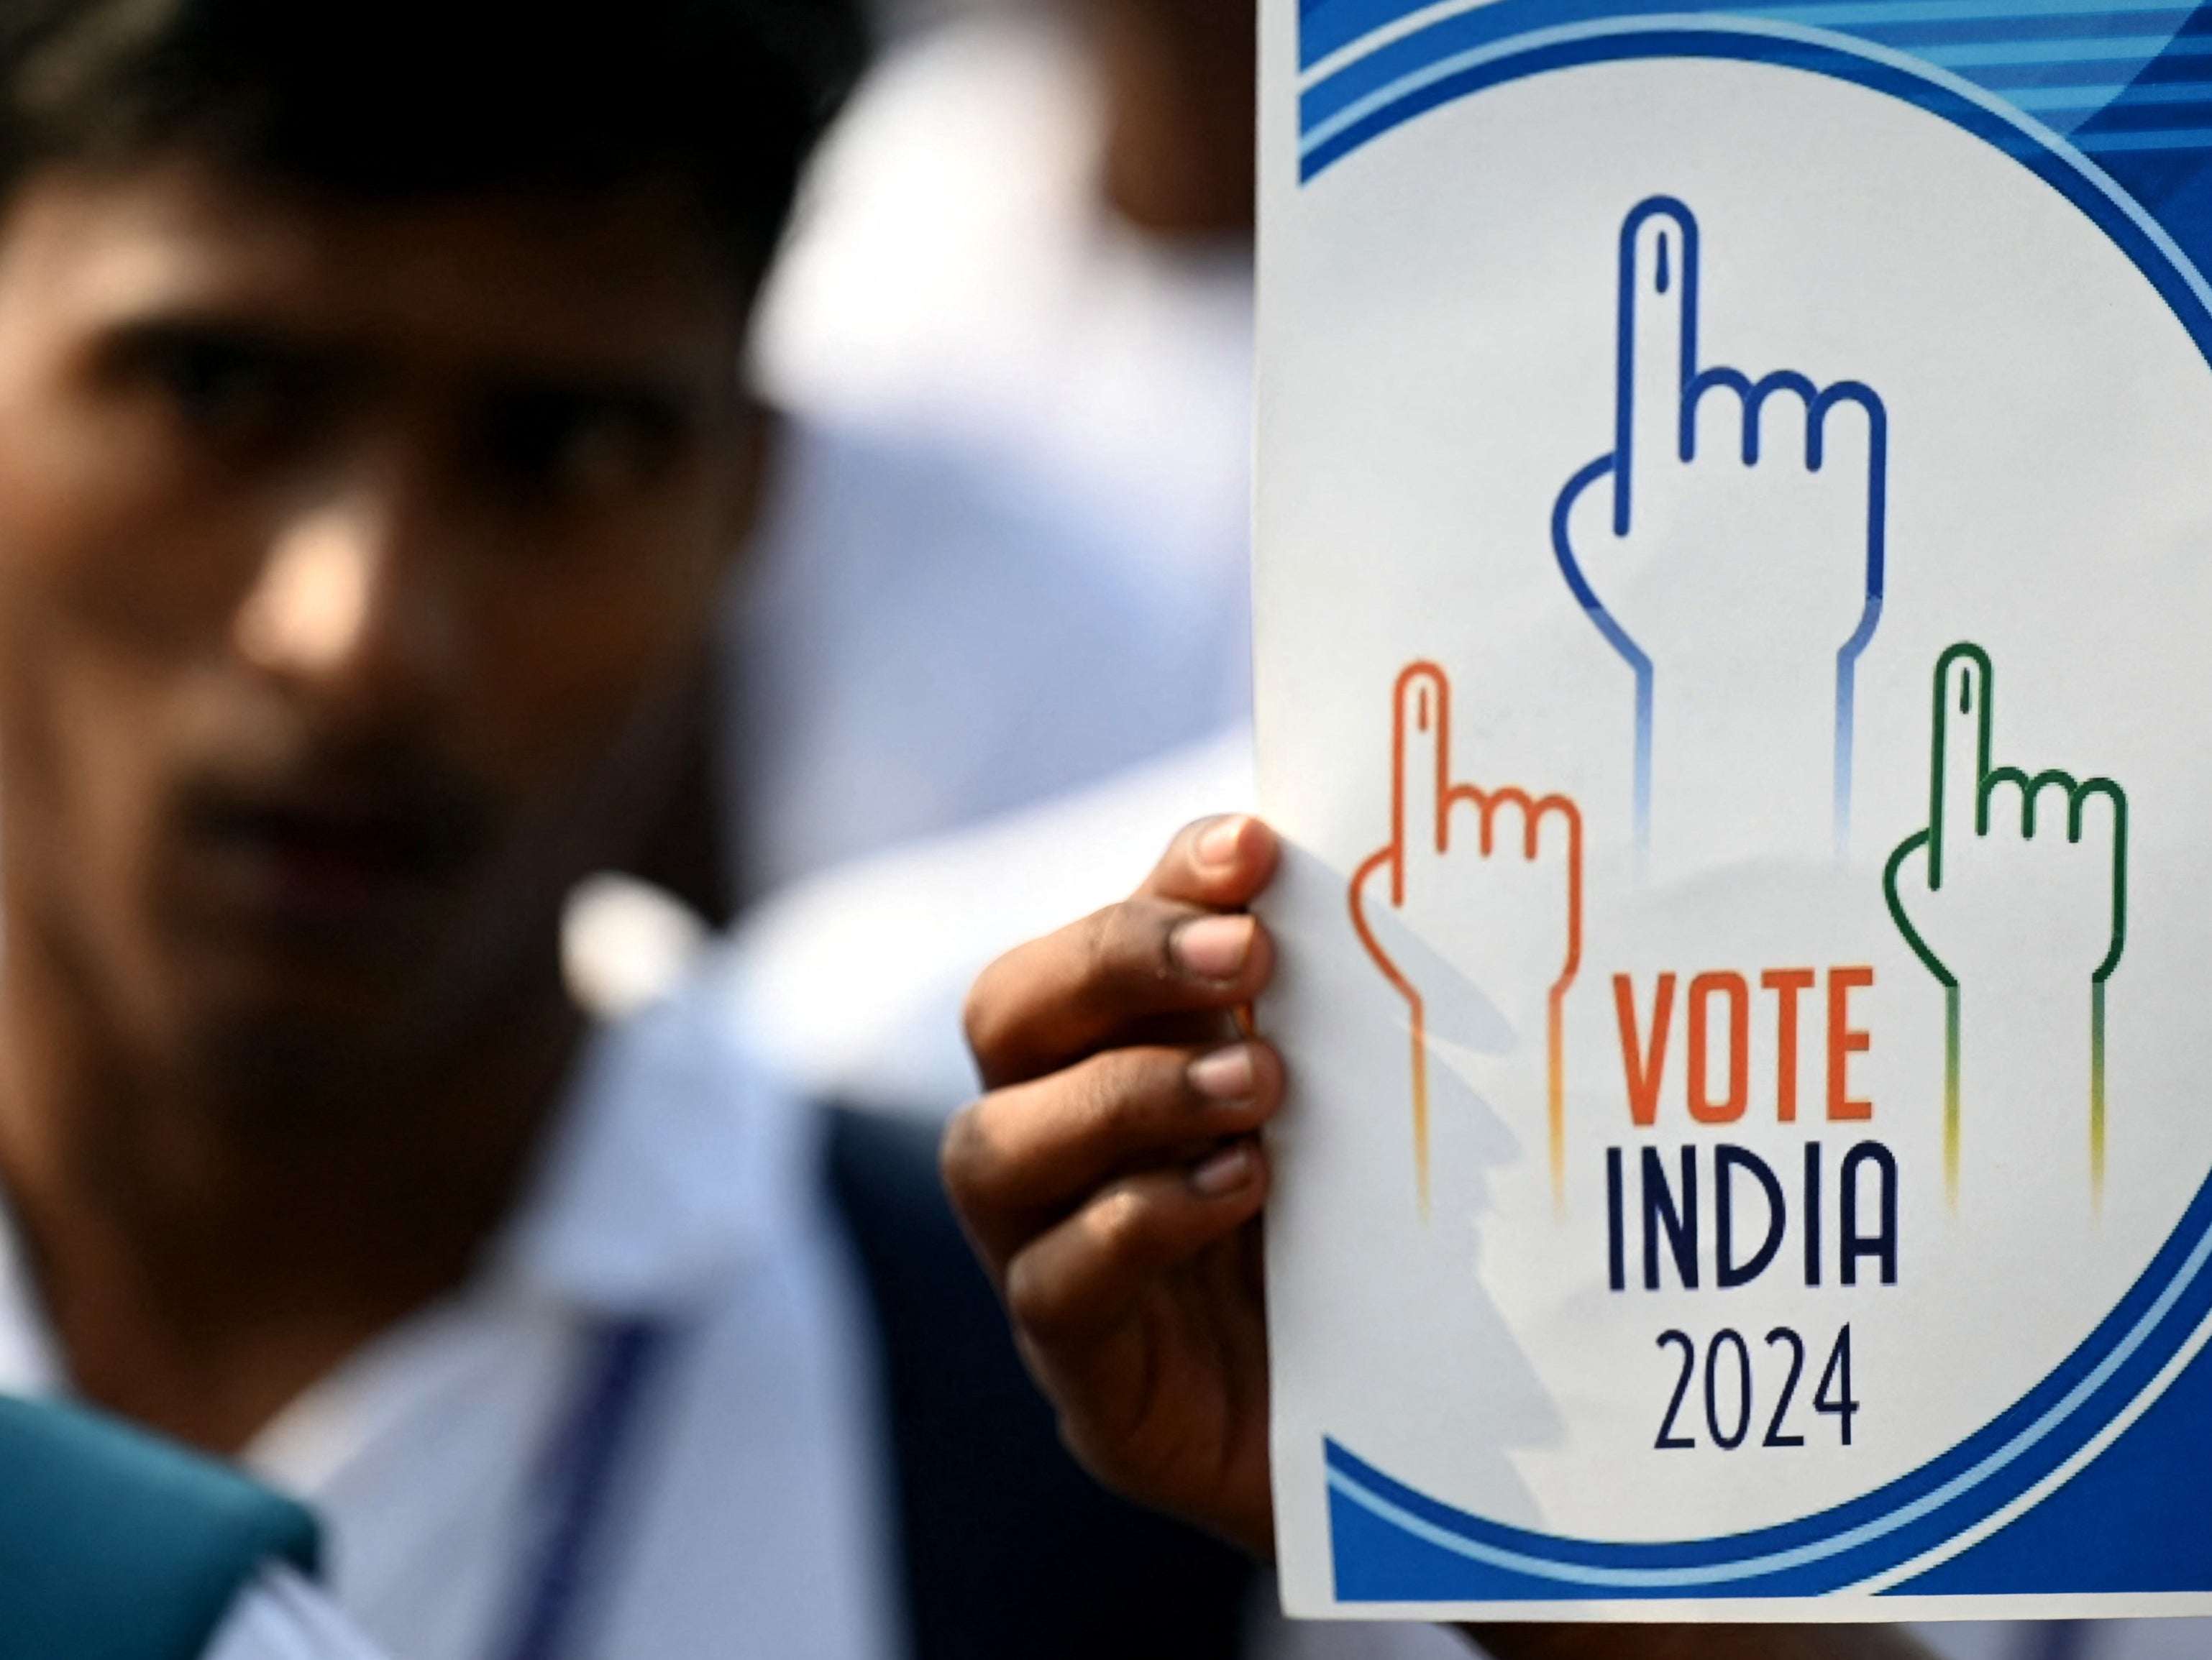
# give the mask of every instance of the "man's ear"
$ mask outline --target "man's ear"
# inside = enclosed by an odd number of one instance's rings
[[[729,472],[725,484],[726,520],[720,539],[720,554],[725,576],[748,559],[777,488],[786,441],[787,422],[778,411],[747,393],[742,397],[732,441],[725,459]]]

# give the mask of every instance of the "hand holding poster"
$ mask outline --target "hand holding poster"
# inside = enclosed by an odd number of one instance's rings
[[[1669,10],[1634,0],[1286,0],[1263,11],[1261,451],[1258,607],[1262,805],[1291,850],[1267,913],[1285,966],[1261,1019],[1291,1066],[1268,1247],[1279,1530],[1289,1603],[1301,1615],[1818,1620],[2212,1610],[2212,1125],[2201,1081],[2212,1073],[2212,749],[2193,729],[2212,689],[2212,35],[2189,6],[2143,13],[2083,0],[1887,1]]]

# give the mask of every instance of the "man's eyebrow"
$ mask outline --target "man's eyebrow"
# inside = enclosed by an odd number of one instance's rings
[[[95,336],[97,355],[105,365],[118,368],[138,367],[176,352],[218,349],[301,367],[335,368],[362,354],[302,331],[217,312],[171,311],[120,318],[101,328]]]
[[[562,367],[543,364],[495,366],[486,377],[481,401],[492,406],[551,405],[592,409],[633,419],[648,426],[674,430],[693,425],[705,418],[714,401],[714,390],[689,374],[611,371],[603,365]]]
[[[123,370],[143,367],[176,353],[213,350],[240,354],[305,373],[375,375],[389,360],[374,341],[355,339],[216,308],[179,309],[117,318],[100,331],[97,350],[102,363]],[[702,418],[716,399],[717,387],[682,368],[614,364],[603,358],[557,359],[492,355],[460,371],[478,404],[556,402],[617,411],[653,424],[686,425]]]

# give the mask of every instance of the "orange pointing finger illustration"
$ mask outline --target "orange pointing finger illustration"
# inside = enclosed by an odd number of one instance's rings
[[[1418,983],[1446,969],[1497,1006],[1519,1013],[1542,994],[1547,1027],[1547,1125],[1555,1200],[1564,1200],[1564,1003],[1578,971],[1581,954],[1583,828],[1578,808],[1564,795],[1535,796],[1516,786],[1491,790],[1452,779],[1449,680],[1441,666],[1423,660],[1404,669],[1394,693],[1390,840],[1362,863],[1349,888],[1351,918],[1366,952],[1408,1008],[1414,1157],[1423,1213],[1430,1198],[1429,1025],[1441,986]],[[1424,969],[1417,975],[1382,942],[1375,926],[1387,912],[1425,942]]]

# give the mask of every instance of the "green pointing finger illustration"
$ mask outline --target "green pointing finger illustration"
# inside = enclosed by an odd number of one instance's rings
[[[1889,912],[1905,940],[1946,991],[1945,1140],[1946,1185],[1954,1207],[1958,1196],[1960,1124],[1961,988],[1954,937],[1943,929],[1944,896],[1965,888],[2021,881],[2021,867],[2001,868],[2002,845],[2063,845],[2110,864],[2109,930],[2096,940],[2096,959],[2080,964],[2090,984],[2090,1164],[2093,1193],[2102,1197],[2106,1138],[2106,989],[2123,955],[2126,941],[2128,806],[2124,791],[2109,778],[2082,779],[2056,768],[2036,772],[1991,764],[1996,678],[1990,655],[1978,645],[1961,642],[1942,654],[1934,674],[1929,824],[1895,849],[1884,874]]]

